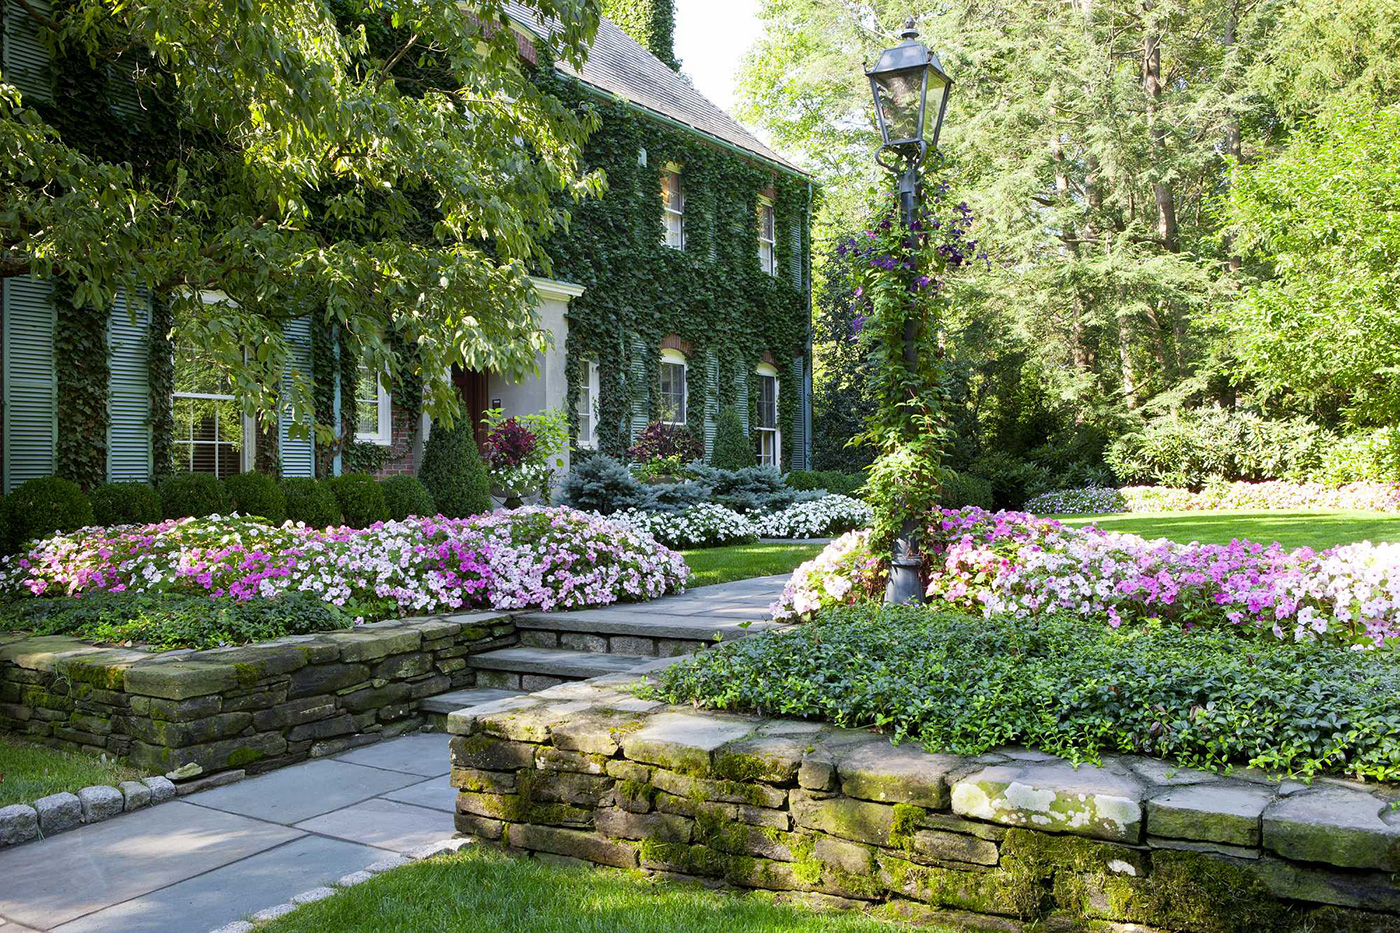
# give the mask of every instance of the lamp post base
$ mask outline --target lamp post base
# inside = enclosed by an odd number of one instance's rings
[[[893,605],[919,605],[924,603],[925,597],[922,581],[920,576],[921,560],[903,558],[892,561],[891,569],[885,592],[885,603]]]

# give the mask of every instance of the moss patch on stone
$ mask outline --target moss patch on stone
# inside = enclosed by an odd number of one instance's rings
[[[908,851],[913,851],[914,836],[918,829],[920,821],[926,816],[926,812],[923,808],[909,804],[896,804],[893,809],[893,816],[888,838],[891,846]]]

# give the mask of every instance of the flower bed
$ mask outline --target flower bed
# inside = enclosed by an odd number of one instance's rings
[[[926,559],[929,598],[935,602],[987,615],[1037,616],[1062,611],[1115,628],[1127,624],[1169,624],[1185,628],[1220,626],[1250,634],[1269,633],[1280,639],[1369,647],[1400,642],[1400,545],[1351,544],[1318,553],[1307,547],[1292,551],[1239,540],[1227,545],[1181,544],[1088,528],[1074,529],[1024,513],[945,509],[938,527],[930,529]],[[815,560],[798,568],[773,610],[775,619],[809,618],[821,607],[873,598],[879,573],[870,569],[871,554],[852,560],[865,546],[863,532],[844,537]]]
[[[648,534],[667,547],[686,549],[717,547],[750,542],[759,537],[754,525],[747,517],[723,506],[705,502],[674,513],[644,511],[636,509],[629,509],[610,516],[614,521],[621,522]]]
[[[630,526],[566,508],[527,508],[465,519],[419,518],[377,524],[365,529],[272,526],[237,516],[186,519],[142,526],[93,527],[43,540],[26,553],[7,560],[0,574],[0,592],[12,595],[72,596],[95,591],[189,593],[244,600],[273,597],[286,592],[306,592],[364,619],[472,608],[514,609],[537,606],[545,610],[608,604],[619,600],[652,598],[682,589],[689,573],[681,557]]]
[[[872,522],[872,511],[864,501],[843,495],[833,494],[817,499],[796,503],[784,509],[758,517],[754,523],[758,534],[763,537],[786,538],[803,538],[824,537],[866,527]]]
[[[1275,480],[1260,482],[1238,482],[1214,484],[1199,491],[1159,486],[1129,486],[1116,489],[1099,487],[1059,490],[1038,495],[1025,503],[1025,511],[1036,514],[1096,514],[1136,512],[1184,511],[1333,509],[1379,512],[1400,512],[1400,483],[1376,482],[1358,482],[1336,487],[1310,482],[1303,483]]]

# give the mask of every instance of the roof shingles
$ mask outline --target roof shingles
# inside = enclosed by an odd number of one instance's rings
[[[609,20],[603,17],[581,72],[562,62],[555,67],[599,89],[619,96],[634,104],[686,125],[699,132],[719,139],[794,172],[802,171],[770,148]],[[517,24],[540,35],[555,31],[557,24],[542,23],[532,9],[512,0],[507,0],[506,11]]]

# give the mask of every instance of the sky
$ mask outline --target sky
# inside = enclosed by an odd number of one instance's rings
[[[757,18],[758,0],[676,0],[675,45],[676,56],[680,59],[683,72],[690,76],[696,89],[722,108],[733,112],[733,87],[740,60],[759,35],[760,29]]]

